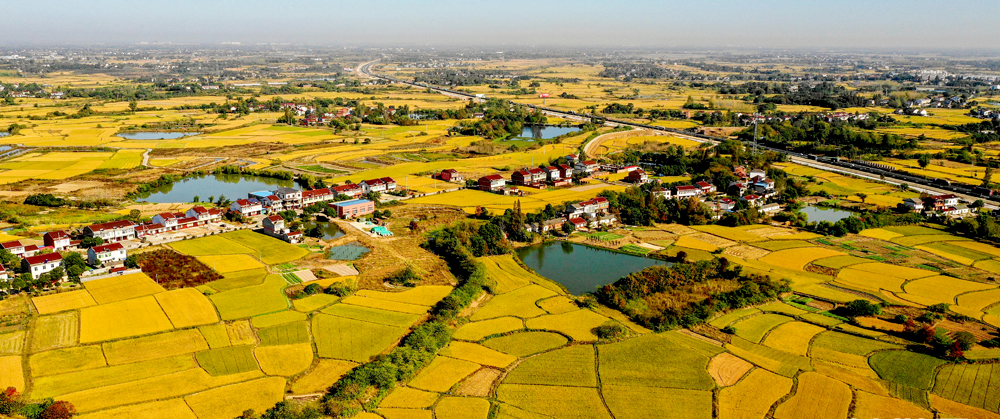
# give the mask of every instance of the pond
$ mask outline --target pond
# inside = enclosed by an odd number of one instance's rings
[[[217,199],[224,195],[229,200],[246,199],[249,193],[264,190],[273,190],[280,186],[293,187],[295,182],[289,180],[237,175],[208,175],[201,177],[191,177],[170,185],[166,185],[156,189],[151,192],[139,197],[136,201],[155,203],[180,203],[191,202],[194,196],[197,196],[206,201],[210,196]]]
[[[331,247],[328,251],[327,259],[342,260],[357,260],[366,254],[371,250],[364,246],[363,246],[356,242],[353,242],[345,245]]]
[[[165,132],[150,131],[146,132],[137,132],[119,133],[117,136],[131,140],[152,140],[175,139],[201,134],[200,132]]]
[[[810,206],[806,206],[799,211],[807,215],[807,221],[812,222],[827,221],[833,223],[849,217],[854,214],[849,211],[829,208]]]
[[[596,290],[600,286],[611,283],[629,274],[654,265],[670,265],[674,263],[593,248],[583,245],[564,242],[550,242],[519,248],[516,253],[525,264],[539,274],[563,285],[574,295],[579,295]]]
[[[338,227],[336,223],[315,221],[317,222],[311,222],[303,223],[302,230],[305,231],[309,230],[317,226],[319,226],[322,233],[322,240],[333,240],[342,237],[346,234]]]
[[[581,129],[575,126],[567,127],[536,125],[529,125],[523,127],[522,133],[516,138],[539,139],[551,139],[566,134],[580,131]]]

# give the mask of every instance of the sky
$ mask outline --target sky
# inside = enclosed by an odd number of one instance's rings
[[[647,47],[831,48],[842,49],[895,48],[922,49],[1001,49],[1001,3],[997,0],[827,0],[722,1],[718,0],[603,1],[585,0],[425,0],[341,1],[181,0],[159,1],[137,0],[33,0],[5,8],[4,24],[0,26],[0,46],[115,44],[158,42],[213,44],[222,42],[261,43],[288,43],[337,46],[430,46]]]

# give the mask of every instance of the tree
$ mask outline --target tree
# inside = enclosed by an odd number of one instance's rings
[[[988,187],[993,180],[993,175],[995,170],[993,166],[988,166],[985,171],[984,175],[982,179],[983,179],[981,186],[984,187]]]
[[[104,240],[99,237],[86,237],[81,240],[80,246],[83,248],[90,248],[104,244]]]
[[[960,331],[955,334],[955,341],[959,346],[962,351],[968,351],[977,341],[975,337],[972,333],[965,331]]]
[[[192,199],[193,204],[194,203],[196,203],[200,202],[200,197],[199,195],[195,195]]]
[[[133,100],[131,100],[130,102],[129,100],[128,106],[131,112],[135,113],[138,107],[138,105],[137,101]]]
[[[871,316],[881,314],[881,307],[877,304],[875,304],[863,299],[857,299],[848,303],[845,308],[849,316],[855,317],[862,316]]]
[[[868,196],[868,194],[860,192],[855,194],[861,199],[861,200],[864,205],[866,199]]]
[[[921,168],[925,168],[931,163],[930,155],[926,153],[918,156],[918,163]]]
[[[134,269],[139,268],[135,255],[129,255],[124,262],[124,267]]]
[[[76,413],[74,405],[67,401],[56,401],[46,406],[39,416],[39,419],[68,419],[73,417]]]
[[[0,263],[6,270],[11,271],[15,270],[19,268],[21,259],[7,250],[5,249],[0,249]]]
[[[571,234],[575,229],[574,225],[572,223],[568,222],[564,222],[562,226],[562,232],[566,234]]]
[[[63,259],[63,265],[65,268],[67,274],[71,280],[78,280],[80,276],[86,269],[86,263],[81,254],[76,252],[67,252],[62,255]]]

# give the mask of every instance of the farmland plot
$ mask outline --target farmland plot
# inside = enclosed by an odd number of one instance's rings
[[[847,417],[849,406],[852,400],[852,390],[845,384],[815,372],[805,372],[798,377],[798,387],[795,395],[780,405],[775,411],[775,418],[780,419],[839,419]]]

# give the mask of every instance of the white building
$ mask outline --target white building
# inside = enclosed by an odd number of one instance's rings
[[[125,248],[119,243],[113,243],[97,246],[88,249],[88,263],[93,266],[97,266],[112,263],[121,262],[125,260],[127,256]]]
[[[99,237],[106,242],[113,242],[130,239],[135,237],[135,223],[127,220],[116,221],[91,225],[84,228],[84,235],[91,237]]]
[[[28,257],[22,260],[22,268],[26,270],[36,279],[40,276],[53,270],[62,265],[62,258],[60,254],[56,253],[50,253],[41,255],[33,256]]]

